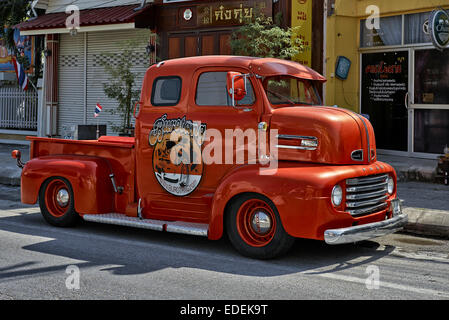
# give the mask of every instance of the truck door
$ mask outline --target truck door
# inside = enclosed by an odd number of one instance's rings
[[[248,78],[247,87],[247,93],[244,99],[238,102],[237,108],[232,106],[231,98],[227,92],[227,82],[226,78],[229,71],[234,71],[246,74],[245,70],[234,69],[224,67],[216,68],[201,68],[194,73],[190,91],[188,105],[188,117],[194,121],[201,123],[207,127],[206,138],[201,147],[203,164],[202,180],[195,195],[206,199],[211,198],[222,178],[234,167],[243,165],[242,161],[247,163],[250,158],[255,158],[257,130],[262,107],[261,100],[258,96],[254,78]]]
[[[186,126],[187,102],[188,89],[185,78],[169,73],[150,79],[148,85],[144,89],[151,90],[151,96],[144,100],[136,123],[137,145],[136,156],[137,173],[136,177],[139,196],[141,200],[142,214],[144,218],[171,220],[182,214],[185,207],[179,200],[180,196],[176,195],[179,184],[180,167],[170,162],[170,154],[174,143],[170,141],[170,133],[178,127]]]

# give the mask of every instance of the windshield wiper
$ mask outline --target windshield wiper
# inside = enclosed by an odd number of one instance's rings
[[[289,99],[289,98],[277,93],[272,91],[268,89],[266,91],[281,99],[283,99],[288,100],[286,101],[292,105],[296,105],[297,103],[294,102]]]

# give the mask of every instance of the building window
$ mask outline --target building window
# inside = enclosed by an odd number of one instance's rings
[[[361,20],[361,37],[360,42],[362,48],[373,47],[387,46],[402,45],[402,16],[393,16],[391,17],[384,17],[380,18],[379,29],[375,29],[369,22],[367,26],[367,20]]]
[[[432,41],[429,33],[428,32],[428,22],[431,12],[425,12],[423,13],[419,13],[415,14],[405,15],[405,19],[404,44],[410,44],[431,43]]]
[[[152,91],[151,102],[153,106],[173,106],[177,105],[180,99],[182,82],[180,77],[174,76],[169,77],[160,77],[154,80]]]
[[[449,145],[449,110],[441,110],[415,109],[414,124],[415,129],[414,138],[414,151],[417,152],[442,154],[446,145]]]
[[[205,72],[200,75],[198,82],[196,94],[196,104],[199,106],[231,106],[232,104],[231,98],[227,91],[227,72]],[[248,79],[247,84],[247,93],[244,98],[236,103],[238,105],[252,105],[255,100],[251,83]]]
[[[424,104],[449,105],[449,62],[449,51],[447,50],[442,52],[434,49],[430,49],[428,50],[417,50],[415,53],[415,81],[414,96],[416,104]]]

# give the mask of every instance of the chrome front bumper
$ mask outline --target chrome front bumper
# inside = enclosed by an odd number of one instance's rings
[[[399,198],[392,201],[393,211],[393,217],[384,221],[351,227],[346,228],[325,230],[324,237],[326,243],[333,245],[339,244],[352,243],[386,235],[400,230],[408,223],[408,215],[402,212]]]

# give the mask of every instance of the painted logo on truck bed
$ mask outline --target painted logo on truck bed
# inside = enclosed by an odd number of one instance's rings
[[[153,127],[149,134],[149,145],[154,146],[153,157],[153,168],[155,176],[160,185],[169,193],[178,196],[186,196],[193,192],[200,184],[203,172],[203,165],[201,151],[201,147],[203,143],[203,138],[206,131],[206,124],[189,120],[185,117],[173,119],[168,119],[166,113],[163,116],[155,120]]]

